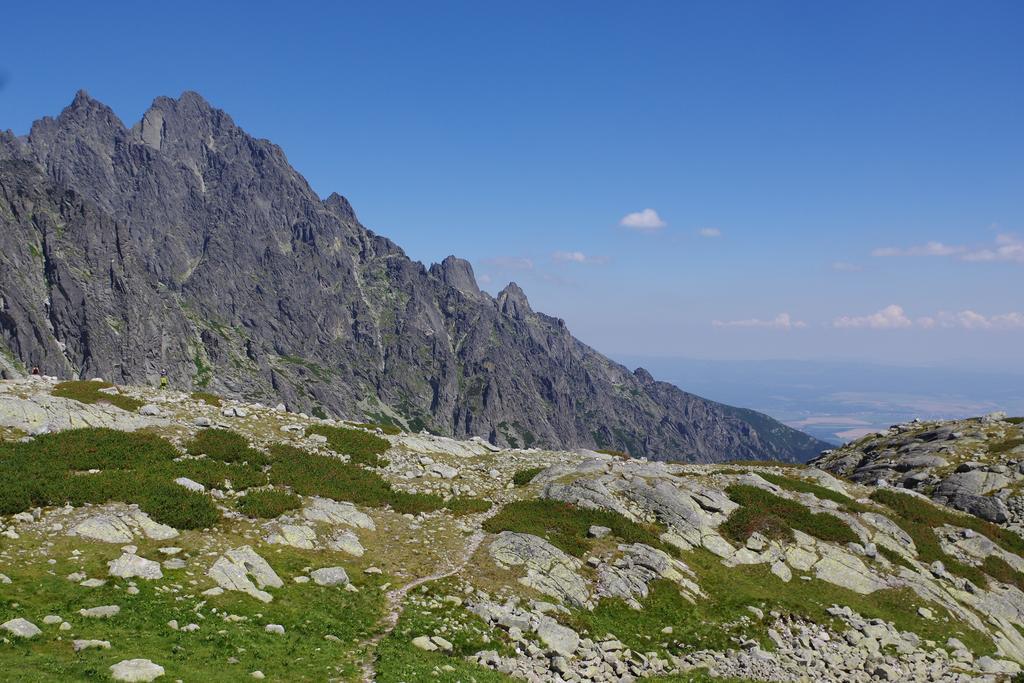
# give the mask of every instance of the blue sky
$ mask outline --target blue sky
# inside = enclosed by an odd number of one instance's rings
[[[34,118],[58,113],[81,87],[111,106],[130,125],[156,96],[195,89],[253,134],[274,140],[322,196],[336,190],[350,198],[363,222],[427,264],[454,252],[471,260],[485,288],[494,293],[510,280],[520,282],[536,308],[564,318],[576,335],[605,353],[716,358],[848,358],[900,363],[1021,365],[1024,329],[1024,5],[1020,2],[344,3],[18,3],[5,9],[4,41],[0,49],[0,126],[25,134]]]

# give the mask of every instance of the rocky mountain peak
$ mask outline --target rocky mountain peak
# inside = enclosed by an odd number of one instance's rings
[[[476,298],[481,295],[471,264],[467,260],[451,255],[443,260],[441,264],[434,264],[431,268],[431,273],[440,279],[447,285],[459,291],[467,297]]]
[[[324,205],[336,215],[345,220],[354,222],[358,222],[354,209],[348,199],[336,192],[332,192],[324,201]]]
[[[414,430],[485,438],[496,444],[610,448],[655,458],[747,458],[806,459],[828,445],[755,412],[729,408],[630,372],[571,336],[560,319],[534,312],[522,288],[511,282],[496,300],[480,291],[469,262],[452,256],[428,270],[393,243],[362,226],[341,193],[322,199],[271,141],[253,138],[195,92],[158,98],[129,132],[109,108],[82,93],[60,117],[38,121],[27,140],[0,140],[0,297],[5,303],[0,345],[22,364],[62,376],[104,376],[135,384],[151,383],[165,367],[173,385],[292,406],[306,412],[369,418],[383,413]],[[28,187],[31,199],[10,190]]]
[[[516,282],[510,282],[499,294],[497,299],[499,310],[503,313],[517,319],[524,319],[533,312],[525,293]]]
[[[649,385],[654,384],[655,380],[651,373],[644,368],[638,367],[634,372],[634,376],[644,385]]]

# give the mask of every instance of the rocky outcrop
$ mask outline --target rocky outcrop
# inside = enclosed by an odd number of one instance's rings
[[[811,461],[816,467],[859,483],[904,488],[923,493],[935,501],[994,523],[1008,525],[1024,534],[1024,498],[1020,493],[1024,480],[1024,437],[1018,420],[1010,420],[1002,412],[979,418],[934,422],[915,421],[891,426],[886,432],[870,435],[836,450],[827,451]]]
[[[10,375],[17,363],[62,377],[102,377],[121,383],[154,385],[165,368],[174,387],[195,388],[345,417],[397,420],[417,432],[426,427],[441,434],[481,437],[497,445],[612,448],[640,456],[708,461],[735,458],[806,459],[827,445],[763,415],[711,402],[614,363],[571,336],[563,321],[534,311],[522,289],[512,283],[496,299],[479,290],[469,263],[451,256],[428,269],[410,260],[395,244],[362,226],[348,202],[336,193],[322,201],[271,142],[251,138],[224,113],[189,91],[177,99],[158,97],[139,122],[127,128],[109,108],[82,92],[58,117],[38,120],[26,138],[0,133],[0,346],[11,353],[0,371]]]

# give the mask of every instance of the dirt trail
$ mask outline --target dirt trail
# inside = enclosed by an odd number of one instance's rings
[[[381,630],[366,642],[367,653],[362,668],[362,680],[366,683],[373,683],[376,679],[376,649],[379,643],[394,630],[404,607],[405,598],[410,591],[426,583],[443,579],[460,573],[476,552],[486,535],[482,528],[478,528],[469,537],[458,558],[455,562],[448,561],[449,568],[414,580],[386,593],[387,612],[381,624]],[[486,515],[481,518],[479,524],[497,513],[501,506],[495,505]]]

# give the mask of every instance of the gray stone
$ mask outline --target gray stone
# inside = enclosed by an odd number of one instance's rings
[[[283,587],[283,582],[266,561],[249,546],[242,546],[228,551],[214,563],[208,573],[221,589],[239,591],[250,595],[263,602],[272,602],[272,596],[263,589],[267,587],[278,588]]]
[[[310,573],[310,577],[316,585],[325,586],[332,586],[347,585],[350,581],[346,571],[341,567],[328,567],[315,570]]]
[[[110,669],[113,680],[128,683],[144,683],[152,681],[164,675],[164,668],[147,659],[140,658],[121,661],[111,666]]]
[[[106,605],[92,608],[84,608],[79,610],[79,615],[88,618],[109,618],[118,614],[121,608],[117,605]]]
[[[132,553],[124,553],[118,558],[108,562],[109,572],[111,576],[122,578],[140,578],[148,580],[161,579],[163,575],[159,563],[136,555]]]
[[[23,618],[15,618],[0,625],[0,629],[20,638],[29,639],[33,638],[41,634],[41,630],[33,623]]]

